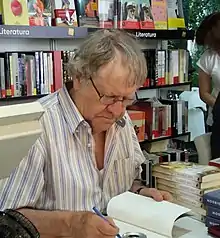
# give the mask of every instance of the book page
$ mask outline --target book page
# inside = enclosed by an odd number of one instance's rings
[[[130,192],[126,192],[113,198],[110,201],[107,208],[107,214],[114,219],[142,228],[167,237],[172,237],[172,232],[175,221],[182,215],[190,211],[190,209],[165,201],[157,202],[150,198],[139,195]]]
[[[126,233],[129,232],[136,232],[145,234],[147,237],[148,238],[164,238],[165,236],[160,235],[156,233],[143,229],[139,227],[128,224],[118,220],[114,220],[114,221],[116,225],[120,230],[119,233],[121,236]]]

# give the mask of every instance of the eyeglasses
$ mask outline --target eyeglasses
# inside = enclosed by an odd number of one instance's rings
[[[91,77],[90,76],[90,80],[95,90],[99,97],[100,102],[105,105],[111,105],[117,102],[123,102],[121,103],[125,106],[128,106],[134,104],[136,100],[136,95],[135,93],[135,97],[131,98],[125,98],[118,96],[112,96],[102,95],[97,88],[94,83]],[[123,99],[120,99],[121,98]]]

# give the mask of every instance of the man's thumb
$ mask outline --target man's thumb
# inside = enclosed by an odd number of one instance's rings
[[[111,218],[107,217],[106,219],[108,220],[106,221],[102,219],[102,221],[99,226],[98,228],[100,232],[104,235],[112,236],[116,236],[117,233],[118,235],[119,230],[117,226],[116,226],[114,222]]]

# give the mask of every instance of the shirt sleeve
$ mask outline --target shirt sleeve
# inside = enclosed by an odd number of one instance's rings
[[[211,75],[212,69],[212,65],[213,59],[212,52],[210,50],[206,50],[202,55],[198,61],[197,64],[198,67],[203,70],[206,74]]]
[[[30,150],[27,156],[21,161],[19,165],[11,174],[8,178],[2,179],[0,181],[0,210],[11,209],[17,209],[23,207],[34,207],[40,195],[44,185],[44,177],[43,173],[44,163],[44,159],[42,147],[42,138],[39,138]]]

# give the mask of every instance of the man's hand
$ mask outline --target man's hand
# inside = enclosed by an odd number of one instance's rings
[[[29,219],[35,226],[40,233],[40,237],[45,238],[52,238],[56,237],[63,238],[114,238],[118,234],[119,230],[116,226],[111,218],[106,218],[109,220],[107,221],[92,212],[86,212],[82,211],[78,212],[64,211],[47,211],[27,209],[19,209],[19,211]]]
[[[116,226],[111,218],[107,218],[109,222],[106,221],[95,214],[90,212],[85,212],[81,219],[82,223],[81,222],[81,227],[75,228],[78,230],[74,230],[74,226],[73,229],[73,236],[71,237],[82,238],[116,238],[114,237],[118,234],[119,230]],[[74,232],[78,233],[77,234],[77,236],[74,236]]]
[[[172,195],[168,192],[164,191],[160,191],[154,188],[144,188],[140,190],[140,195],[147,196],[147,197],[151,197],[155,200],[157,201],[161,201],[164,200],[172,202],[171,201],[173,200]]]

